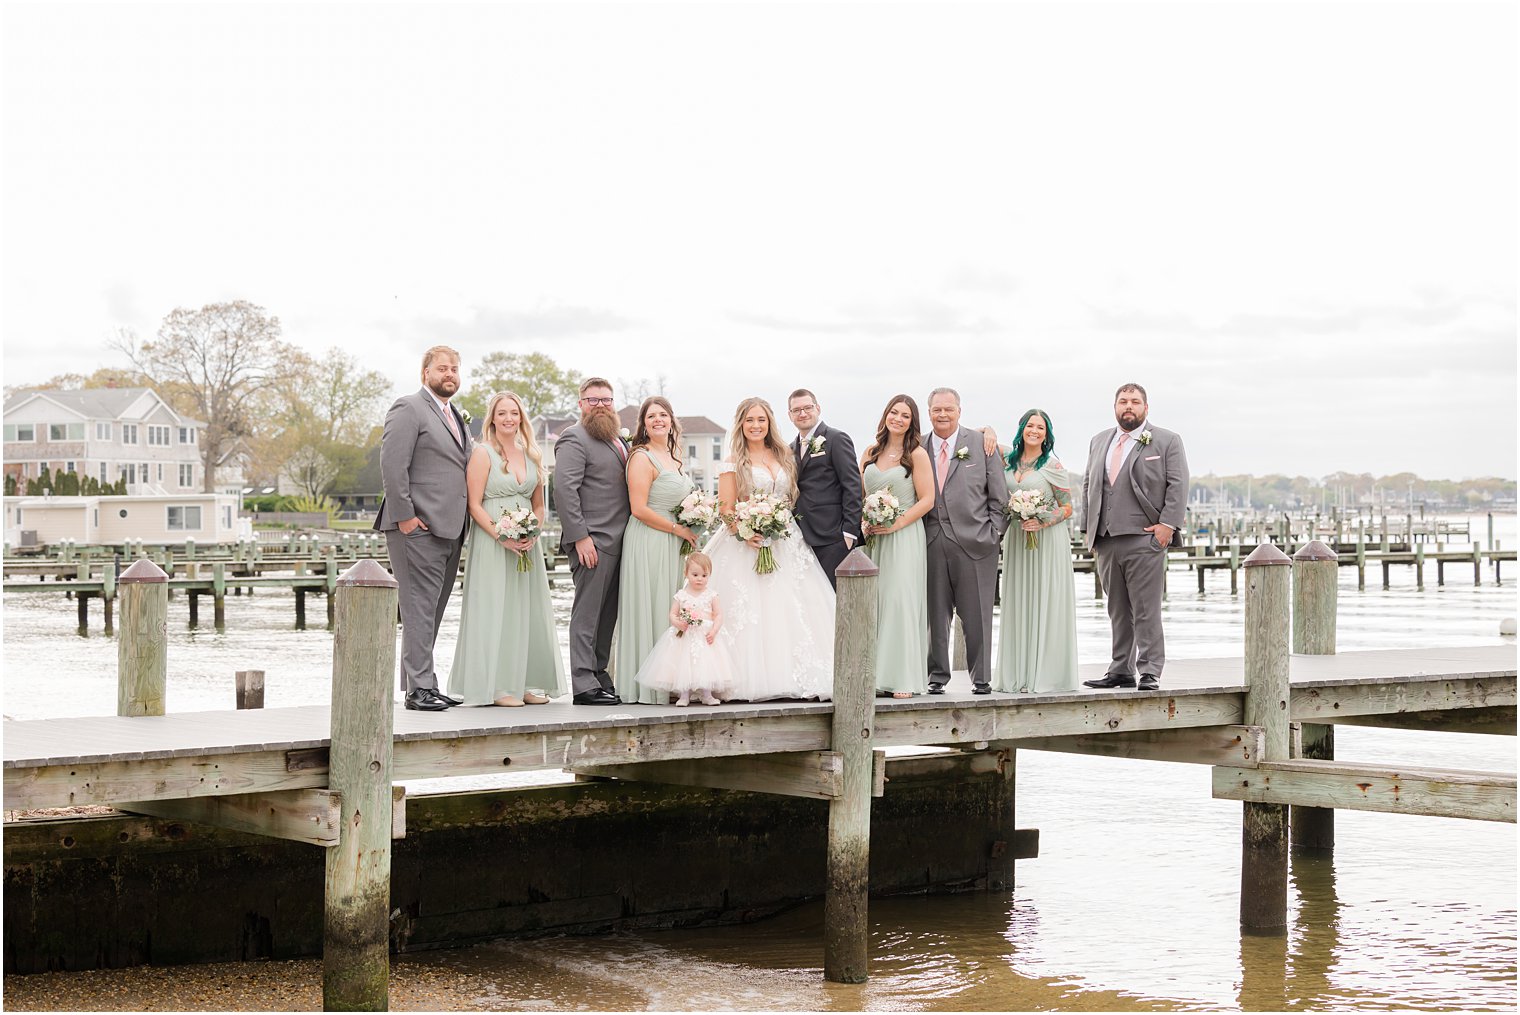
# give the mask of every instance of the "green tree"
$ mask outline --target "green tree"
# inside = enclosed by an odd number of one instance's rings
[[[559,366],[552,358],[542,352],[516,353],[492,352],[468,370],[473,382],[456,400],[476,417],[483,415],[491,394],[507,389],[521,396],[528,417],[569,412],[578,400],[580,376],[573,368]]]
[[[18,491],[16,477],[10,473],[6,473],[4,479],[4,496],[16,496]]]
[[[160,380],[160,394],[182,412],[206,421],[206,428],[199,436],[204,492],[214,492],[216,470],[241,438],[255,435],[261,418],[261,396],[272,386],[295,351],[281,339],[281,322],[261,307],[246,301],[209,304],[198,309],[178,308],[166,316],[154,340],[141,342],[128,330],[120,332],[114,344],[143,373]]]

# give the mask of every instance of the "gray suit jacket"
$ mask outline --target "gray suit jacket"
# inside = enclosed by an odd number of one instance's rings
[[[1182,441],[1177,433],[1147,424],[1134,431],[1137,442],[1126,458],[1113,488],[1114,503],[1110,505],[1109,533],[1113,535],[1142,534],[1148,525],[1163,523],[1177,531],[1183,526],[1188,495],[1189,473]],[[1090,549],[1100,533],[1108,449],[1117,428],[1112,427],[1095,436],[1090,443],[1083,494],[1085,544]],[[1149,445],[1138,444],[1139,433],[1148,430],[1152,434]]]
[[[435,536],[455,540],[463,534],[467,518],[466,466],[473,444],[462,416],[451,406],[463,443],[453,437],[434,397],[424,388],[415,393],[399,398],[387,413],[384,425],[381,454],[382,481],[385,497],[373,527],[377,530],[396,529],[400,521],[419,516]]]
[[[953,439],[948,472],[941,490],[937,493],[934,508],[924,516],[926,544],[931,547],[941,538],[949,539],[971,558],[979,558],[998,553],[1002,536],[1009,522],[1003,508],[1009,497],[1001,456],[985,453],[982,433],[961,427]],[[923,439],[938,484],[938,465],[930,431]],[[953,456],[962,447],[968,452],[964,462]]]
[[[593,440],[579,422],[566,429],[556,441],[553,486],[555,507],[562,525],[561,544],[568,554],[576,541],[590,534],[598,554],[620,555],[622,539],[630,514],[625,461],[609,443]]]

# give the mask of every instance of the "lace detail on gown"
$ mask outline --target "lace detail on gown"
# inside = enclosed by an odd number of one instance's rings
[[[737,671],[732,697],[760,700],[775,698],[831,698],[836,594],[794,521],[784,539],[775,539],[772,549],[778,569],[770,575],[754,573],[756,551],[722,526],[703,548],[715,563],[709,590],[718,595],[724,611],[724,624],[718,636],[730,642]],[[754,492],[773,492],[775,480],[765,468],[751,467]],[[731,463],[719,463],[719,473],[735,469]]]

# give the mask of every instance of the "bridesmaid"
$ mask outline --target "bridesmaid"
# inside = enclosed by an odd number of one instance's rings
[[[1004,539],[998,653],[993,682],[994,690],[1010,692],[1059,692],[1077,689],[1077,657],[1074,585],[1068,520],[1073,513],[1068,474],[1053,454],[1053,428],[1045,412],[1033,408],[1021,418],[1017,437],[1007,458],[1005,471],[1009,493],[1022,489],[1038,490],[1056,506],[1051,516],[1010,525]],[[1025,532],[1038,532],[1036,548],[1027,549]]]
[[[926,549],[922,518],[934,505],[934,479],[927,450],[921,445],[919,409],[909,395],[895,395],[889,402],[877,426],[875,440],[862,457],[861,464],[865,495],[886,487],[905,511],[889,526],[866,525],[863,530],[870,541],[869,553],[880,570],[878,581],[878,630],[875,683],[878,695],[905,699],[927,691],[928,623],[926,593]]]
[[[616,691],[625,703],[668,704],[669,692],[639,684],[635,677],[646,658],[669,625],[670,600],[683,584],[681,543],[696,545],[698,537],[692,530],[676,522],[673,511],[693,489],[693,481],[684,472],[680,456],[680,428],[670,403],[662,396],[652,396],[640,405],[638,427],[631,443],[627,475],[631,515],[624,533],[620,570],[616,644],[614,654]]]
[[[546,508],[542,459],[520,398],[511,392],[497,392],[488,403],[481,441],[474,446],[467,468],[468,509],[471,519],[459,633],[448,683],[449,692],[469,705],[519,706],[544,703],[568,690],[551,607],[544,558],[536,540],[500,541],[496,523],[504,511],[531,507],[542,525]],[[529,554],[530,571],[517,571],[519,556]],[[537,693],[529,687],[547,689],[548,695]]]

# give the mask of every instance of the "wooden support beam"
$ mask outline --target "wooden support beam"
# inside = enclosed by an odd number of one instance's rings
[[[1407,712],[1385,715],[1358,715],[1326,718],[1325,722],[1336,725],[1351,725],[1400,729],[1411,729],[1516,736],[1517,712],[1516,705],[1476,708]]]
[[[1167,761],[1218,766],[1223,764],[1243,768],[1255,768],[1261,756],[1262,731],[1260,727],[1236,725],[1217,726],[1039,738],[1008,741],[1007,745],[1022,749],[1103,756],[1139,760]]]
[[[1242,723],[1242,699],[1240,686],[1176,697],[1159,694],[1082,694],[1079,708],[1054,707],[1048,702],[1013,702],[993,708],[925,707],[877,712],[873,739],[876,746],[956,746],[1029,737],[1058,737],[1089,733],[1103,734],[1134,730],[1216,726]]]
[[[328,847],[338,844],[341,803],[338,794],[325,788],[284,791],[184,799],[134,802],[121,805],[119,809],[153,817],[201,824]]]
[[[1295,805],[1516,822],[1516,776],[1512,773],[1500,773],[1355,765],[1340,761],[1298,761],[1262,762],[1256,771],[1225,766],[1213,770],[1213,796],[1217,799],[1230,799],[1262,804]]]
[[[1298,686],[1292,688],[1289,710],[1291,721],[1342,722],[1349,716],[1374,715],[1389,716],[1404,713],[1469,709],[1517,705],[1514,680],[1497,680],[1490,677],[1445,675],[1429,678],[1411,677],[1398,683],[1374,682],[1341,685],[1336,687]]]
[[[566,770],[580,776],[591,776],[820,799],[832,799],[841,795],[843,783],[842,755],[834,751],[813,751],[739,757],[647,762],[639,764],[594,765],[577,766]],[[875,751],[873,772],[884,773],[885,752]],[[873,779],[872,796],[881,796],[884,786],[880,777]]]

